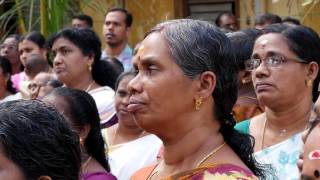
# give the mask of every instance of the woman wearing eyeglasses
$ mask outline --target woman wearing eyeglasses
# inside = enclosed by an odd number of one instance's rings
[[[245,62],[246,70],[252,71],[252,78],[255,92],[260,103],[265,106],[265,113],[257,116],[249,120],[239,123],[235,128],[243,132],[251,134],[255,139],[255,145],[254,149],[257,160],[263,163],[271,164],[276,171],[276,176],[280,179],[299,179],[299,172],[296,163],[303,143],[301,139],[301,132],[306,129],[308,122],[312,119],[313,103],[318,97],[318,91],[319,77],[318,73],[320,57],[320,40],[318,35],[312,29],[302,26],[296,26],[292,27],[282,24],[276,24],[270,26],[263,30],[263,33],[255,42],[251,58]]]

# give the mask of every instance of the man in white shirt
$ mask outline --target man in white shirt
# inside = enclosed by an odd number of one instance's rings
[[[102,52],[101,59],[106,60],[112,60],[112,58],[116,58],[123,64],[125,71],[131,70],[132,64],[131,60],[132,58],[132,50],[129,46],[127,42],[128,42],[128,37],[130,33],[130,30],[132,22],[132,16],[126,9],[120,8],[113,8],[108,11],[106,15],[105,20],[103,27],[103,31],[104,39],[106,44],[106,48]]]

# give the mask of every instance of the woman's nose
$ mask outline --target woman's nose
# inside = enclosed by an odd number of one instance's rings
[[[128,84],[127,89],[128,87],[128,93],[130,94],[134,94],[138,93],[142,91],[142,86],[141,77],[138,73]]]

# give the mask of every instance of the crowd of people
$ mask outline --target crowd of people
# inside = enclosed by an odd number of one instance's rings
[[[103,26],[104,50],[98,36],[93,29],[93,18],[84,14],[74,16],[70,27],[61,30],[47,39],[40,32],[32,32],[23,36],[15,34],[5,37],[0,47],[0,179],[23,180],[32,179],[111,180],[204,179],[259,179],[304,180],[320,178],[320,116],[319,84],[320,36],[311,28],[301,25],[298,20],[288,17],[283,19],[273,14],[264,14],[258,17],[255,28],[239,29],[236,17],[231,12],[224,12],[218,15],[214,24],[206,21],[187,19],[169,20],[158,24],[145,34],[144,38],[133,49],[127,44],[133,18],[125,8],[111,8],[106,14]]]

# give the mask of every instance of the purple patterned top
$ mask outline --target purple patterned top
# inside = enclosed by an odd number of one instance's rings
[[[92,173],[86,173],[81,175],[81,180],[117,180],[117,178],[113,175],[111,173],[105,172],[94,172]]]

